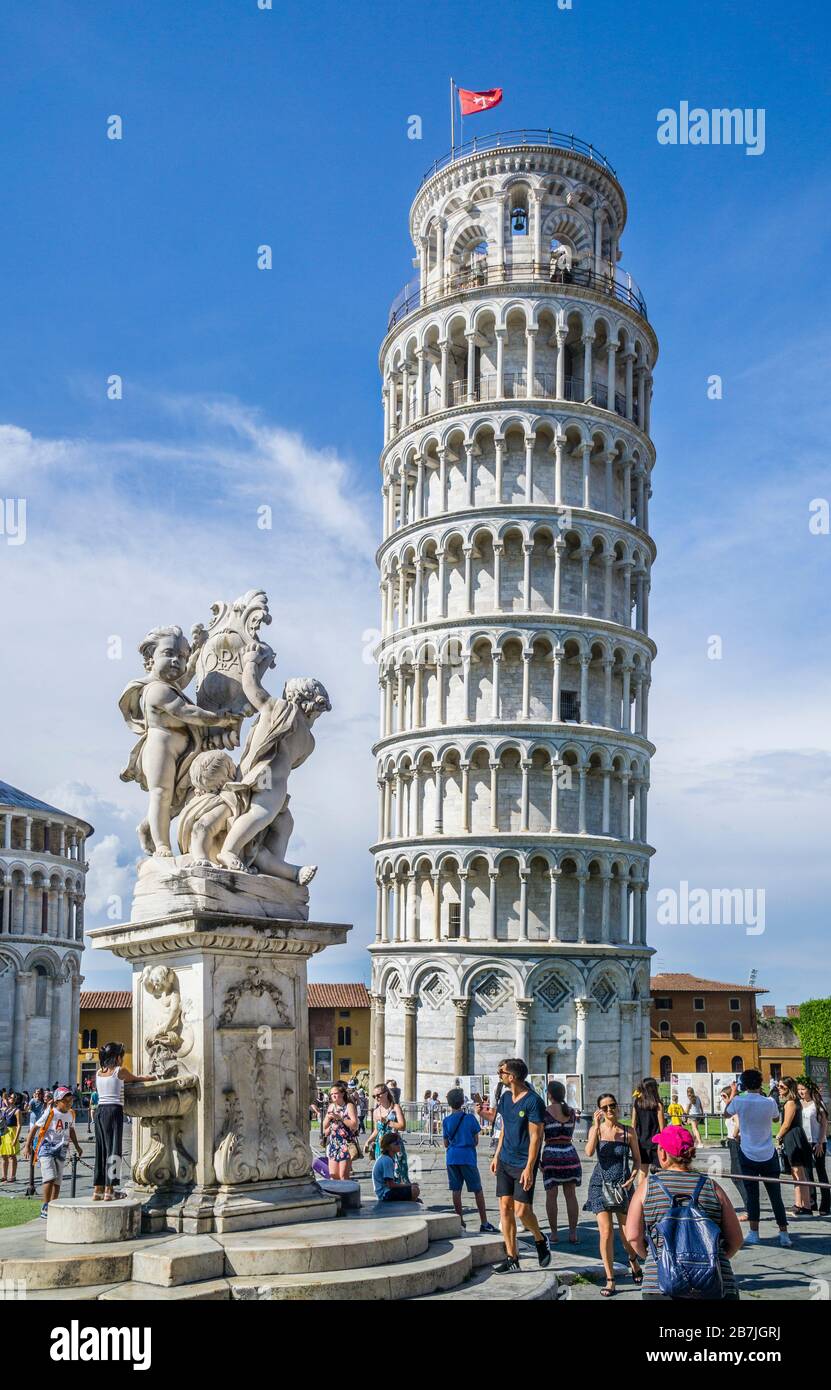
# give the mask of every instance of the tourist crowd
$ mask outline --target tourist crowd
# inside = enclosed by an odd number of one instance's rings
[[[665,1106],[654,1077],[638,1084],[627,1117],[612,1093],[599,1095],[583,1148],[592,1168],[583,1209],[594,1217],[605,1278],[602,1297],[618,1292],[614,1252],[616,1233],[623,1244],[632,1280],[646,1299],[739,1297],[731,1262],[740,1247],[759,1243],[761,1188],[765,1190],[782,1247],[792,1244],[782,1191],[795,1193],[790,1216],[831,1215],[826,1159],[829,1111],[819,1089],[808,1079],[785,1078],[765,1095],[761,1073],[749,1069],[720,1096],[731,1174],[746,1208],[739,1214],[719,1181],[694,1167],[705,1114],[701,1100],[689,1087],[683,1104],[675,1091]],[[427,1091],[416,1109],[423,1133],[442,1137],[451,1203],[461,1219],[465,1188],[476,1203],[480,1233],[492,1233],[477,1156],[480,1134],[491,1132],[491,1160],[505,1254],[494,1270],[507,1276],[520,1270],[517,1227],[531,1234],[540,1268],[551,1263],[551,1243],[558,1241],[559,1199],[562,1192],[569,1242],[576,1245],[583,1166],[574,1138],[580,1114],[568,1104],[564,1085],[552,1080],[543,1099],[528,1083],[528,1068],[521,1058],[501,1061],[496,1095],[487,1099],[452,1088],[443,1107],[436,1091]],[[406,1147],[407,1122],[396,1080],[376,1084],[370,1098],[359,1085],[337,1083],[313,1105],[326,1155],[314,1165],[324,1177],[349,1180],[354,1161],[363,1154],[370,1160],[374,1195],[379,1202],[419,1202],[420,1186],[410,1178]],[[541,1174],[550,1236],[543,1233],[534,1209],[535,1190]]]
[[[55,1082],[51,1088],[36,1088],[33,1093],[3,1089],[0,1095],[0,1153],[3,1184],[16,1182],[19,1157],[38,1160],[43,1188],[43,1200],[40,1215],[46,1220],[49,1203],[59,1195],[65,1164],[71,1143],[82,1162],[82,1151],[75,1128],[76,1114],[84,1106],[80,1090]],[[148,1076],[136,1076],[123,1066],[125,1046],[113,1041],[99,1050],[99,1066],[87,1099],[95,1130],[95,1150],[93,1200],[113,1201],[127,1195],[117,1188],[121,1178],[125,1082],[154,1079]]]

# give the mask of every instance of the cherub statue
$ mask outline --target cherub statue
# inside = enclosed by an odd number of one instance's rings
[[[239,809],[238,788],[236,784],[237,767],[228,753],[222,750],[211,750],[197,754],[190,765],[190,778],[194,791],[184,806],[178,824],[178,839],[182,855],[190,854],[193,865],[205,866],[218,863],[218,856],[232,819]]]
[[[317,679],[296,677],[286,682],[282,698],[271,697],[260,684],[258,670],[262,668],[262,649],[257,642],[246,649],[242,658],[242,685],[245,695],[259,713],[250,731],[234,779],[220,782],[225,772],[218,760],[207,755],[193,763],[192,776],[197,788],[205,793],[187,803],[179,828],[180,850],[235,871],[253,870],[304,885],[311,881],[317,866],[297,866],[286,863],[285,854],[293,826],[287,789],[289,774],[309,757],[316,745],[310,729],[321,713],[332,709],[326,690]]]
[[[178,1059],[188,1053],[192,1046],[192,1037],[186,1037],[183,1026],[181,998],[176,974],[169,966],[158,965],[146,968],[142,976],[143,987],[157,1002],[162,1015],[161,1026],[145,1038],[145,1048],[149,1055],[153,1074],[160,1077],[175,1074],[178,1068]]]
[[[120,775],[123,781],[135,780],[149,795],[148,816],[137,829],[144,852],[162,857],[171,857],[170,824],[190,792],[189,769],[194,757],[201,751],[212,730],[222,730],[221,741],[228,747],[238,745],[240,716],[209,712],[190,703],[182,692],[192,676],[205,629],[195,627],[193,649],[177,625],[152,629],[138,646],[148,675],[129,684],[119,699],[119,708],[132,730],[140,736],[127,765]]]

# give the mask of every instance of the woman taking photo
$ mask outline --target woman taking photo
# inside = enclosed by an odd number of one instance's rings
[[[374,1108],[372,1113],[373,1129],[366,1139],[365,1152],[373,1161],[381,1156],[380,1143],[386,1133],[397,1133],[401,1139],[400,1146],[394,1155],[395,1179],[396,1184],[405,1184],[409,1182],[409,1177],[406,1152],[403,1139],[403,1133],[406,1129],[406,1121],[399,1103],[394,1100],[392,1092],[387,1085],[382,1083],[375,1087],[373,1094]]]
[[[796,1184],[792,1216],[807,1216],[811,1215],[810,1190],[807,1184],[807,1178],[813,1162],[813,1153],[802,1124],[801,1104],[795,1079],[791,1077],[785,1077],[778,1084],[779,1102],[783,1113],[782,1122],[775,1142],[781,1149]]]
[[[657,1081],[651,1077],[643,1079],[634,1094],[631,1116],[631,1123],[637,1137],[639,1152],[638,1177],[639,1182],[644,1180],[649,1170],[657,1161],[656,1151],[652,1143],[653,1136],[663,1129],[665,1123],[663,1106],[659,1093]]]
[[[569,1243],[577,1244],[578,1214],[577,1188],[582,1179],[582,1168],[573,1141],[576,1114],[566,1103],[565,1085],[553,1080],[547,1087],[547,1103],[544,1122],[544,1137],[541,1158],[541,1166],[546,1197],[546,1209],[550,1227],[550,1241],[557,1242],[558,1206],[558,1192],[563,1189],[569,1228]]]
[[[152,1076],[136,1076],[123,1066],[125,1047],[120,1042],[110,1042],[99,1050],[99,1068],[96,1073],[95,1084],[99,1099],[94,1121],[95,1127],[95,1151],[93,1201],[111,1201],[125,1197],[125,1193],[113,1191],[121,1172],[125,1082],[148,1081],[156,1079]]]
[[[2,1182],[15,1182],[20,1148],[19,1143],[19,1136],[23,1118],[23,1098],[20,1093],[10,1092],[7,1097],[0,1115],[0,1130],[2,1134],[0,1141],[0,1157],[2,1157]]]
[[[349,1100],[347,1089],[342,1083],[336,1083],[330,1088],[329,1101],[323,1123],[323,1133],[326,1140],[326,1155],[328,1162],[329,1175],[330,1179],[347,1180],[351,1177],[352,1157],[350,1151],[350,1143],[354,1143],[358,1125],[357,1109],[354,1103]]]
[[[819,1215],[831,1215],[831,1189],[827,1185],[826,1150],[828,1126],[828,1111],[817,1085],[808,1079],[797,1083],[797,1091],[801,1105],[802,1126],[812,1152],[811,1177],[826,1185],[820,1188]],[[817,1188],[811,1187],[811,1209],[815,1210],[817,1205],[816,1198]]]
[[[614,1222],[616,1218],[635,1284],[640,1286],[643,1276],[635,1251],[626,1238],[624,1221],[632,1188],[641,1161],[637,1138],[633,1129],[625,1127],[619,1120],[617,1100],[609,1092],[599,1096],[585,1151],[587,1157],[596,1156],[596,1164],[590,1181],[587,1200],[583,1208],[596,1214],[600,1240],[600,1252],[607,1278],[606,1287],[600,1291],[602,1297],[616,1295],[616,1284],[614,1272]]]
[[[633,1197],[626,1221],[626,1233],[634,1249],[644,1260],[642,1295],[645,1299],[662,1300],[680,1296],[662,1292],[659,1286],[658,1262],[662,1248],[662,1234],[656,1227],[678,1198],[691,1197],[701,1183],[696,1205],[721,1229],[718,1250],[714,1257],[718,1262],[718,1272],[712,1269],[715,1284],[721,1291],[706,1296],[737,1300],[738,1293],[730,1261],[743,1244],[743,1234],[734,1209],[720,1185],[707,1176],[689,1171],[696,1151],[694,1138],[686,1128],[671,1125],[657,1136],[659,1172],[650,1172]],[[655,1251],[647,1241],[647,1231],[651,1236]]]

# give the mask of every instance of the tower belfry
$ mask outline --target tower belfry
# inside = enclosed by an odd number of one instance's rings
[[[373,1077],[396,1076],[408,1101],[464,1075],[491,1075],[504,1055],[524,1056],[532,1072],[580,1076],[587,1102],[605,1086],[627,1099],[634,1080],[649,1072],[649,950],[646,943],[647,799],[649,782],[648,695],[655,647],[648,634],[648,599],[654,550],[647,517],[655,452],[650,437],[650,397],[658,344],[639,288],[619,264],[627,201],[612,167],[591,145],[543,131],[486,138],[437,163],[421,184],[409,216],[420,276],[394,303],[380,355],[384,405],[383,534],[379,555],[382,616],[379,661],[382,724],[376,748],[380,812],[375,856],[377,919],[372,955]]]

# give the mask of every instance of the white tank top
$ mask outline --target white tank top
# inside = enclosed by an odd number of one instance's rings
[[[96,1072],[96,1087],[99,1098],[99,1105],[111,1105],[116,1104],[124,1106],[124,1082],[119,1079],[121,1067],[109,1075],[104,1075],[101,1071]]]

